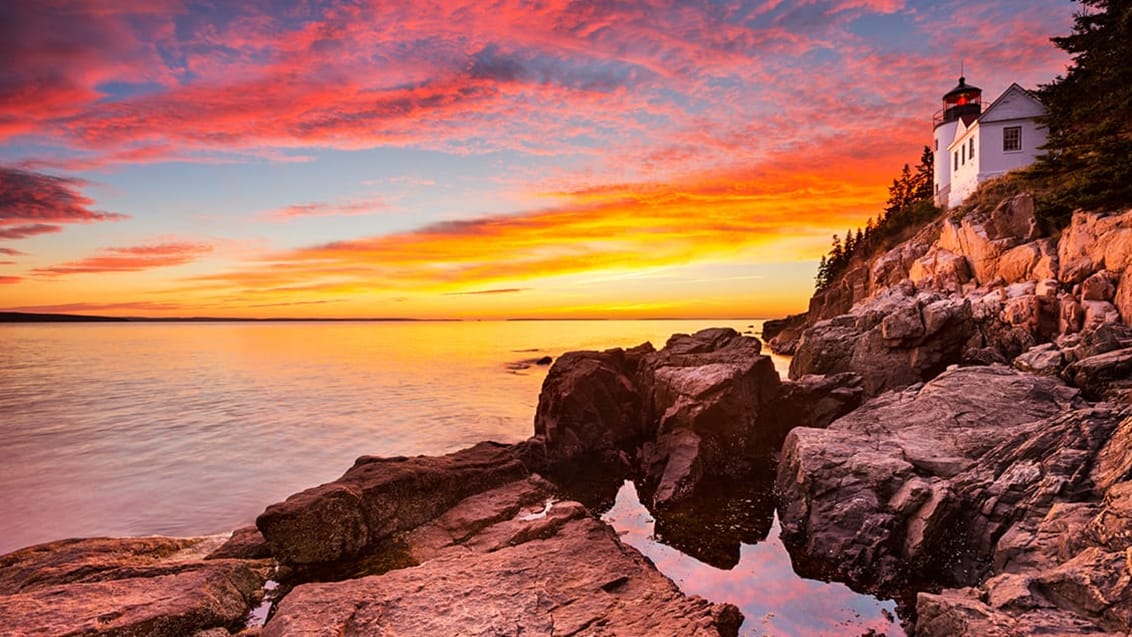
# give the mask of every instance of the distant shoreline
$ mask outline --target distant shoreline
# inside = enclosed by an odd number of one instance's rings
[[[432,319],[377,317],[363,318],[311,318],[289,317],[267,318],[211,317],[117,317],[53,313],[36,313],[0,311],[0,323],[98,323],[113,322],[117,323],[132,322],[136,323],[207,322],[275,323],[284,322],[458,322],[511,321],[519,322],[532,321],[605,321],[628,320],[651,321],[679,321],[686,320],[707,321],[711,320],[724,321],[751,321],[768,320],[764,318],[705,318],[701,317],[683,318],[668,317],[652,318],[633,318],[629,319],[593,317],[573,318],[530,318],[524,317],[497,319],[462,319],[442,318]]]

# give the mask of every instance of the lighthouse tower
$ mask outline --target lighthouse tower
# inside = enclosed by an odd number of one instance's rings
[[[949,196],[953,169],[951,158],[948,148],[955,139],[956,131],[961,122],[967,126],[977,119],[982,112],[981,89],[967,84],[964,77],[960,77],[957,86],[943,96],[942,109],[933,116],[934,136],[934,182],[935,204],[944,208],[948,207]]]

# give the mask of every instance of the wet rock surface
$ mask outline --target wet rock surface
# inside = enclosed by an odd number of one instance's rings
[[[608,526],[594,519],[582,505],[568,501],[542,503],[552,487],[539,479],[531,479],[468,498],[436,520],[406,534],[404,541],[420,564],[379,575],[338,582],[302,584],[289,593],[264,629],[263,635],[424,634],[496,635],[501,634],[566,634],[589,635],[628,634],[735,635],[743,618],[735,607],[685,596],[635,550],[622,545]],[[533,506],[517,506],[533,500]]]
[[[269,562],[225,559],[203,560],[204,556],[220,543],[214,538],[152,538],[67,540],[31,547],[0,557],[0,614],[3,634],[20,635],[149,635],[179,637],[215,628],[228,635],[228,629],[242,627],[242,619],[259,598],[270,567]]]

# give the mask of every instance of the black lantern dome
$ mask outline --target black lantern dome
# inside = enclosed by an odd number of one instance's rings
[[[958,85],[943,96],[942,110],[933,118],[936,126],[961,119],[968,123],[981,114],[981,101],[982,89],[966,83],[965,77],[959,77]]]

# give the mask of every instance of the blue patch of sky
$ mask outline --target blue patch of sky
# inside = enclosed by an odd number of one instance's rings
[[[910,54],[922,55],[926,44],[930,45],[931,37],[926,37],[909,12],[888,14],[869,14],[851,22],[848,27],[851,32],[874,45],[878,49],[889,52],[906,52]]]
[[[136,83],[112,81],[100,84],[95,87],[100,93],[104,94],[103,101],[116,101],[128,98],[135,97],[152,93],[159,93],[166,89],[164,86],[155,82],[140,82]]]
[[[96,208],[130,214],[129,231],[138,234],[206,235],[248,240],[271,235],[277,247],[295,247],[349,238],[409,231],[436,221],[499,214],[513,214],[536,207],[517,183],[500,186],[498,175],[514,174],[519,182],[532,173],[561,165],[561,157],[540,157],[508,152],[469,156],[403,149],[377,149],[362,151],[322,151],[315,162],[291,163],[196,164],[171,162],[126,167],[117,172],[84,174],[93,184],[83,191],[96,200]],[[295,205],[322,204],[332,206],[361,202],[384,202],[370,214],[302,217],[271,222],[266,213]]]

